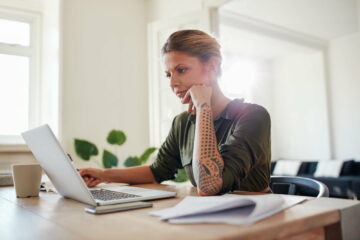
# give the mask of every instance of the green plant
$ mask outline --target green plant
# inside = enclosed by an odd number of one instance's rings
[[[97,146],[93,143],[83,139],[79,139],[75,138],[74,141],[75,152],[79,158],[85,161],[89,161],[92,156],[97,156],[99,152]],[[129,167],[138,166],[146,163],[153,152],[154,153],[157,148],[151,147],[145,150],[140,156],[128,156],[123,163],[124,167]],[[108,168],[117,167],[119,162],[118,157],[107,149],[103,150],[101,165],[96,161],[95,161],[98,165],[104,168]],[[106,139],[109,144],[113,145],[117,145],[122,146],[126,141],[126,136],[124,132],[119,130],[111,130],[108,135]],[[172,181],[179,182],[183,182],[188,180],[184,169],[179,169],[176,175],[176,178]]]
[[[184,182],[188,180],[186,173],[184,169],[179,169],[175,177],[176,178],[171,181],[178,182]]]
[[[124,163],[125,168],[126,167],[129,167],[141,165],[145,163],[147,163],[146,162],[151,154],[155,151],[156,151],[156,148],[149,148],[144,151],[144,153],[139,157],[135,156],[131,156],[126,159]]]
[[[74,141],[75,152],[79,158],[85,161],[89,161],[92,156],[97,156],[99,152],[97,146],[93,143],[89,141],[83,139],[79,139],[75,138]],[[144,152],[140,157],[135,156],[127,158],[124,163],[124,166],[128,167],[133,166],[137,166],[146,163],[152,153],[156,151],[156,148],[147,148]],[[118,157],[107,149],[104,149],[103,151],[101,164],[95,161],[99,165],[104,168],[108,168],[117,167],[119,162]],[[117,145],[122,146],[126,141],[126,136],[124,132],[119,130],[111,130],[108,135],[106,139],[109,144],[113,145]]]

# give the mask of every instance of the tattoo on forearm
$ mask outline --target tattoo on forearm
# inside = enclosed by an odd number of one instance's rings
[[[199,184],[200,182],[201,189],[204,193],[211,194],[218,193],[220,189],[222,181],[222,171],[221,164],[218,159],[214,158],[211,158],[211,160],[205,159],[204,163],[200,163],[199,172],[200,170],[200,179]]]
[[[208,107],[210,106],[206,103],[202,103],[204,104],[198,104],[197,107],[206,108],[204,107]]]
[[[201,190],[202,191],[207,194],[215,194],[219,192],[222,186],[222,173],[224,166],[222,158],[217,149],[217,144],[213,122],[212,114],[211,109],[208,104],[204,103],[199,106],[201,109],[199,118],[200,124],[200,142],[199,140],[200,148],[200,155],[198,160],[198,164],[199,176],[198,183]]]

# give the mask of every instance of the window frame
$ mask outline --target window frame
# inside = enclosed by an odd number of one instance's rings
[[[29,103],[28,107],[29,113],[29,129],[39,124],[40,120],[41,72],[41,14],[37,12],[16,10],[0,7],[0,18],[8,20],[28,23],[30,27],[30,41],[29,46],[24,46],[16,44],[0,43],[0,54],[4,54],[16,56],[21,56],[28,57],[29,61]],[[20,135],[2,135],[0,132],[0,148],[5,150],[9,148],[13,150],[17,149],[22,150],[24,149],[24,141]]]

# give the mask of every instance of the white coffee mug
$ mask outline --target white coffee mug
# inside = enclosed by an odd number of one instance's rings
[[[39,196],[39,193],[42,173],[42,169],[39,164],[15,164],[13,165],[12,166],[12,172],[13,180],[17,197],[35,197]]]

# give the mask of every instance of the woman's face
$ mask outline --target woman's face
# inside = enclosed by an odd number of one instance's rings
[[[210,82],[210,74],[211,72],[208,65],[203,63],[196,57],[191,56],[183,52],[176,51],[172,51],[165,54],[164,58],[165,64],[165,73],[170,82],[170,86],[172,90],[180,99],[184,97],[185,94],[193,85],[202,84],[208,85]]]

